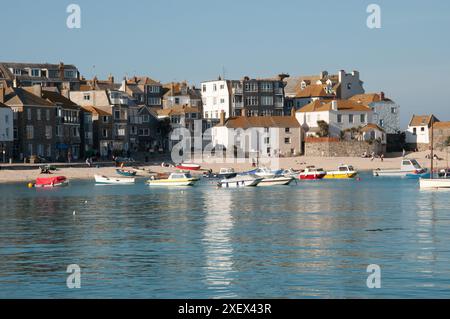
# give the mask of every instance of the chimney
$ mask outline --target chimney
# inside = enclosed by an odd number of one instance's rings
[[[4,103],[5,101],[5,89],[2,84],[1,86],[0,84],[0,103]]]
[[[122,81],[121,88],[123,92],[126,92],[127,84],[127,79],[125,76]]]
[[[332,100],[331,104],[332,108],[332,110],[337,111],[338,109],[338,105],[337,100]]]
[[[113,84],[114,84],[114,77],[111,73],[108,78],[108,81]]]
[[[14,88],[18,88],[19,84],[19,82],[17,78],[18,77],[14,77],[13,82],[13,86]]]
[[[42,88],[41,84],[34,84],[33,87],[33,94],[39,97],[42,97]]]
[[[225,124],[225,114],[224,110],[221,110],[220,115],[220,119],[219,123],[221,127],[222,126]]]
[[[59,63],[59,67],[60,79],[63,80],[64,78],[64,63],[62,62]]]
[[[292,106],[291,111],[291,116],[295,118],[296,114],[296,110],[294,106]]]
[[[380,100],[383,101],[385,100],[385,93],[384,92],[380,92]]]

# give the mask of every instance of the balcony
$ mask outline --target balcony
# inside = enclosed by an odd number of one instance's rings
[[[233,88],[232,91],[233,94],[243,94],[243,88]]]
[[[234,102],[233,105],[234,108],[243,108],[244,106],[243,102]]]

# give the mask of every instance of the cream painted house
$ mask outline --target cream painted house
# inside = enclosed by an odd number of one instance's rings
[[[367,106],[350,100],[334,100],[330,101],[326,100],[315,100],[298,110],[295,114],[296,118],[305,132],[307,136],[317,136],[320,130],[318,122],[323,121],[329,125],[329,137],[340,137],[342,131],[353,128],[363,127],[372,122],[373,110]]]
[[[431,133],[430,135],[432,121],[433,122],[440,122],[434,115],[413,115],[406,131],[406,142],[409,148],[415,150],[427,150],[430,142]]]

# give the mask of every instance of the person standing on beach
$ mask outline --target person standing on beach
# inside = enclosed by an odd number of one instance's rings
[[[380,158],[382,163],[384,160],[384,153],[381,153]]]
[[[371,161],[373,161],[375,157],[375,152],[372,152],[371,155]]]

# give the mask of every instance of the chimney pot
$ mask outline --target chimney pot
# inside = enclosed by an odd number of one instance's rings
[[[224,110],[221,110],[220,115],[220,119],[219,123],[222,127],[225,123],[225,114]]]
[[[4,103],[5,101],[5,89],[2,84],[1,86],[0,84],[0,103]]]
[[[338,109],[337,100],[332,100],[332,110],[337,111]]]

